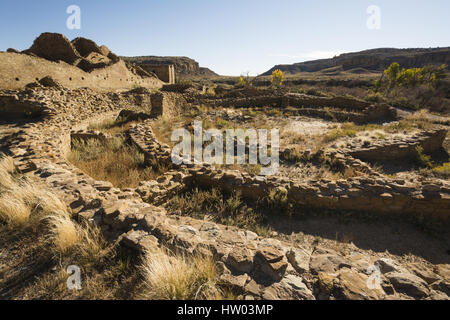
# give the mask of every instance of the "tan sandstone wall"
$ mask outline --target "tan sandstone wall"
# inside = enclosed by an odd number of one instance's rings
[[[147,88],[161,88],[164,83],[157,79],[151,78],[143,78],[133,73],[128,69],[122,60],[110,66],[103,68],[94,70],[89,73],[84,71],[77,67],[68,64],[64,62],[52,62],[44,59],[23,54],[11,53],[0,53],[0,88],[14,90],[23,88],[24,86],[47,76],[51,76],[55,80],[65,87],[71,89],[81,88],[85,87],[103,91],[126,89],[130,89],[138,85]]]
[[[174,84],[175,82],[175,70],[173,65],[157,65],[143,64],[138,65],[143,69],[148,72],[151,72],[157,75],[159,79],[169,84]]]

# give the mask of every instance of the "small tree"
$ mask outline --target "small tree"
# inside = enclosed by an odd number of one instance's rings
[[[244,87],[246,84],[246,83],[243,76],[240,76],[236,84],[236,86],[240,87]]]
[[[397,82],[398,76],[400,71],[400,67],[398,63],[397,62],[393,62],[384,72],[384,74],[386,74],[388,78],[389,82],[389,89],[390,89],[394,88]]]
[[[281,70],[277,69],[272,72],[271,78],[271,82],[273,86],[277,87],[281,87],[283,83],[284,79],[284,74]]]
[[[244,87],[248,88],[253,86],[253,82],[255,78],[252,79],[251,75],[250,77],[250,72],[246,72],[245,74],[241,74],[236,84],[237,87]]]

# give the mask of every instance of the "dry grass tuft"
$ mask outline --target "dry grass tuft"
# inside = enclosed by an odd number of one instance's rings
[[[11,174],[15,172],[16,169],[13,158],[12,157],[2,156],[0,159],[0,172],[5,173]]]
[[[17,228],[21,228],[27,225],[31,215],[31,211],[30,207],[26,205],[22,199],[17,197],[17,194],[11,193],[4,193],[0,198],[0,219],[9,227],[14,229]]]
[[[147,252],[144,258],[141,268],[145,281],[146,285],[144,297],[148,299],[159,300],[187,300],[216,299],[220,297],[220,290],[217,285],[218,276],[215,263],[212,258],[197,256],[188,257],[181,254],[171,254],[165,251],[161,250],[157,252]]]
[[[72,249],[78,244],[80,240],[80,236],[79,231],[77,227],[73,221],[63,213],[46,216],[43,220],[48,227],[49,231],[49,235],[48,237],[54,246],[55,252],[63,254],[68,252]]]
[[[146,165],[144,154],[139,151],[136,147],[126,145],[124,136],[118,136],[104,143],[93,139],[86,141],[73,141],[73,148],[67,159],[90,176],[97,180],[108,181],[112,183],[115,187],[123,188],[132,187],[137,187],[140,181],[150,180],[154,180],[162,173],[168,169],[162,166],[155,168]]]
[[[0,159],[0,190],[3,189],[9,189],[15,185],[15,182],[13,176],[12,178],[12,174],[15,170],[14,162],[12,158],[10,157],[2,156]]]

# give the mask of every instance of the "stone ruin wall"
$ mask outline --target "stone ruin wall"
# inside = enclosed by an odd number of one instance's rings
[[[273,190],[279,189],[287,193],[289,202],[317,209],[323,208],[339,210],[361,211],[386,214],[413,214],[446,220],[450,218],[450,184],[439,182],[425,182],[418,186],[407,182],[401,179],[392,179],[381,177],[378,173],[373,177],[357,177],[335,182],[327,179],[304,181],[295,181],[284,178],[270,177],[253,177],[248,174],[237,171],[227,170],[218,170],[209,165],[181,165],[177,169],[183,172],[184,182],[173,180],[170,184],[170,190],[178,190],[189,189],[196,186],[210,189],[217,188],[227,192],[240,191],[245,199],[257,200],[266,197]],[[130,130],[130,138],[146,155],[150,159],[158,159],[168,165],[171,160],[170,147],[164,144],[160,144],[156,139],[151,129],[151,119],[144,124],[137,125]],[[343,168],[355,168],[364,170],[367,166],[354,158],[349,151],[331,150],[326,155],[330,158],[340,163]],[[416,141],[416,145],[424,145],[441,147],[443,130],[425,133]],[[139,192],[149,199],[158,199],[163,200],[169,197],[164,194],[165,190],[150,188],[143,186]],[[405,141],[402,145],[392,144],[388,149],[395,150],[401,148],[409,143]],[[385,144],[380,149],[389,147]],[[371,150],[376,155],[378,150]]]
[[[154,73],[161,80],[168,84],[175,84],[176,79],[174,65],[157,65],[143,64],[139,64],[139,67],[150,73]]]
[[[81,88],[85,87],[102,91],[124,90],[139,86],[150,88],[161,88],[163,83],[157,79],[153,78],[145,78],[133,73],[126,67],[125,62],[121,61],[103,68],[96,69],[90,72],[86,72],[77,67],[64,62],[52,62],[45,59],[17,53],[0,53],[0,84],[0,88],[14,90],[20,89],[24,88],[27,84],[35,82],[47,76],[50,76],[64,87],[71,89]]]
[[[204,104],[214,107],[218,106],[227,107],[241,107],[245,108],[254,107],[262,107],[269,106],[281,108],[282,110],[287,107],[293,107],[297,110],[288,110],[299,115],[316,116],[327,119],[335,119],[341,121],[350,121],[358,123],[363,123],[387,119],[393,119],[397,116],[395,109],[386,104],[372,104],[362,100],[340,97],[327,98],[293,94],[273,94],[249,97],[223,98],[201,98],[193,99],[190,103]]]

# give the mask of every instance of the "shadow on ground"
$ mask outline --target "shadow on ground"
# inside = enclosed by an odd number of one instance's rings
[[[302,219],[292,218],[287,221],[280,219],[274,219],[270,222],[270,226],[276,231],[288,235],[302,232],[306,235],[344,242],[353,242],[358,248],[366,250],[371,250],[375,252],[383,252],[387,251],[392,254],[401,256],[411,254],[422,258],[434,264],[450,264],[450,235],[448,227],[446,232],[443,225],[441,231],[437,231],[433,234],[420,230],[419,226],[404,222],[392,219],[366,222],[354,220],[346,221],[341,218],[335,217],[307,217]]]

